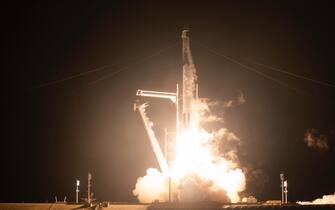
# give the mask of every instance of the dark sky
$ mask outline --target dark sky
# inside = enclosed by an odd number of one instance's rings
[[[131,192],[138,177],[144,175],[147,167],[158,167],[140,118],[133,110],[136,89],[173,91],[181,76],[181,31],[185,25],[191,28],[191,39],[247,64],[255,66],[254,62],[259,62],[314,79],[335,84],[334,61],[334,12],[329,1],[214,1],[141,1],[74,1],[65,3],[38,1],[5,3],[4,24],[6,65],[5,74],[2,78],[5,87],[4,132],[1,156],[1,182],[0,201],[52,201],[55,195],[74,200],[75,179],[79,177],[82,182],[81,195],[84,196],[88,170],[93,174],[95,195],[99,200],[122,201],[136,201]],[[259,200],[280,199],[279,172],[284,171],[289,183],[289,200],[310,200],[335,191],[335,119],[335,88],[295,78],[257,66],[257,69],[286,84],[281,85],[213,54],[191,41],[191,47],[199,77],[199,96],[221,101],[234,99],[241,91],[247,100],[243,105],[224,110],[225,126],[241,137],[240,158],[242,166],[248,170],[246,195],[255,195]],[[164,127],[173,128],[173,104],[150,99],[150,116],[155,122],[157,134],[161,137]],[[307,147],[304,141],[305,132],[312,127],[328,139],[329,151],[320,151]],[[109,64],[116,65],[78,78],[46,86],[42,85],[103,66]],[[116,75],[110,75],[117,70],[123,70]],[[163,49],[159,55],[150,56]]]

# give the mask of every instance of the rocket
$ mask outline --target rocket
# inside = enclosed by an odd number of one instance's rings
[[[182,119],[182,126],[181,124],[182,129],[187,129],[190,127],[190,123],[192,119],[192,105],[198,98],[198,90],[196,70],[191,53],[190,46],[190,40],[188,36],[188,30],[183,30],[182,33],[182,59],[183,63],[182,76]]]
[[[192,126],[190,122],[196,122],[195,118],[196,113],[194,107],[197,102],[198,98],[198,88],[196,70],[191,53],[190,46],[190,40],[188,36],[188,30],[182,30],[182,60],[183,64],[182,71],[182,90],[180,93],[178,83],[177,85],[176,92],[167,92],[144,90],[137,90],[136,96],[152,97],[172,100],[171,101],[176,104],[176,140],[178,140],[179,135],[179,130],[188,130]],[[134,111],[138,110],[140,114],[143,121],[153,149],[161,169],[164,174],[169,174],[169,167],[167,159],[164,156],[154,132],[152,128],[152,123],[149,119],[146,114],[145,109],[148,105],[146,103],[142,104],[134,103]]]
[[[183,62],[182,71],[182,90],[181,92],[177,83],[177,89],[175,93],[169,92],[154,91],[142,90],[138,90],[136,94],[138,96],[152,97],[169,99],[176,104],[176,134],[178,137],[179,130],[186,130],[190,128],[192,122],[196,122],[195,112],[194,106],[197,102],[198,98],[198,88],[196,70],[191,53],[190,46],[190,39],[188,35],[189,30],[185,29],[182,32],[182,64]],[[134,105],[134,110],[138,109],[138,105]]]

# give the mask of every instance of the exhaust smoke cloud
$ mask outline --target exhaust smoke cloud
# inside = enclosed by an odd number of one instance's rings
[[[304,141],[309,148],[315,149],[319,151],[328,151],[329,149],[328,139],[326,135],[322,134],[319,133],[317,129],[313,128],[306,130]]]
[[[325,195],[321,198],[316,199],[310,202],[311,201],[301,201],[297,202],[298,204],[305,205],[322,204],[335,204],[335,193],[330,195]]]
[[[169,175],[171,178],[171,185],[172,199],[186,202],[199,201],[238,202],[240,201],[239,193],[245,190],[245,175],[238,165],[238,160],[235,148],[230,146],[232,142],[238,144],[240,140],[237,136],[226,128],[222,128],[212,131],[207,131],[198,125],[208,123],[208,116],[216,116],[211,113],[207,100],[200,100],[192,105],[192,114],[193,118],[189,128],[181,131],[175,142],[175,157],[169,163],[169,173],[163,173],[156,169],[152,168],[148,169],[146,175],[138,179],[133,194],[138,198],[140,202],[149,203],[158,200],[161,202],[168,201],[169,196]]]
[[[224,101],[223,107],[225,108],[229,108],[234,106],[238,106],[244,104],[246,100],[242,92],[240,92],[242,91],[238,92],[238,95],[236,99],[234,100],[229,100],[225,102]]]

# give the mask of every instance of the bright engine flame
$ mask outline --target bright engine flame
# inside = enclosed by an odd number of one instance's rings
[[[232,158],[225,158],[218,148],[220,142],[229,141],[237,137],[224,128],[216,132],[208,132],[199,126],[201,122],[206,121],[205,115],[209,110],[207,103],[203,100],[193,104],[193,118],[188,129],[180,131],[175,143],[175,156],[173,160],[169,162],[169,174],[164,174],[155,169],[147,169],[147,175],[138,179],[136,186],[133,192],[140,202],[144,202],[148,203],[158,199],[160,202],[168,201],[169,196],[169,176],[171,179],[172,200],[186,201],[208,201],[231,202],[240,202],[239,193],[245,190],[245,176],[243,172]]]

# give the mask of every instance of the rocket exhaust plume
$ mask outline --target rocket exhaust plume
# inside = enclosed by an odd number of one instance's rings
[[[152,168],[148,169],[146,175],[138,179],[133,194],[142,202],[148,203],[158,200],[162,202],[169,200],[169,189],[171,189],[172,197],[172,201],[182,201],[186,202],[199,201],[238,202],[240,201],[239,193],[245,190],[245,176],[242,170],[238,167],[236,155],[234,150],[229,150],[228,146],[230,141],[239,141],[238,137],[225,128],[221,128],[216,131],[208,131],[201,127],[200,125],[209,121],[208,116],[212,119],[217,118],[210,111],[208,100],[203,100],[198,98],[198,90],[196,70],[192,58],[187,34],[188,30],[183,30],[182,34],[183,46],[183,72],[182,99],[179,103],[178,88],[175,95],[176,97],[174,101],[177,109],[177,122],[174,157],[168,160],[165,159],[152,129],[152,124],[145,114],[145,109],[146,105],[137,105],[136,108],[140,113],[145,125],[152,146],[159,164],[160,170]],[[156,92],[152,91],[149,93],[154,93],[154,97],[159,97],[166,98],[166,94],[162,92]],[[179,122],[179,113],[178,108],[180,104],[182,109],[181,116],[181,122]],[[224,147],[224,154],[221,149],[222,144]]]

